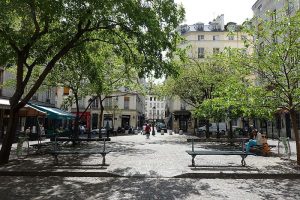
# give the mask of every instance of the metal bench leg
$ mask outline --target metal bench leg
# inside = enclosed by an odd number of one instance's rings
[[[196,156],[197,155],[192,155],[192,166],[195,167],[195,160],[194,160]]]
[[[57,165],[58,165],[58,155],[56,153],[54,156],[54,164]]]
[[[246,165],[245,158],[248,156],[246,155],[241,155],[242,158],[241,163],[244,168]]]
[[[105,156],[107,155],[103,154],[102,153],[103,160],[102,161],[102,165],[105,166],[106,165],[105,162]]]

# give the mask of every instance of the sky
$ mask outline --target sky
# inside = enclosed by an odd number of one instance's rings
[[[176,3],[182,3],[185,9],[186,15],[184,23],[185,24],[191,25],[195,23],[200,22],[207,24],[219,15],[224,14],[225,24],[229,22],[235,22],[238,24],[242,24],[247,18],[251,18],[253,16],[252,9],[251,9],[256,0],[175,0]]]

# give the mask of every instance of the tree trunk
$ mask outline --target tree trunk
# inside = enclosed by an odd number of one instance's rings
[[[10,116],[8,121],[8,125],[5,136],[4,137],[1,150],[0,153],[0,165],[2,165],[8,163],[11,150],[12,144],[14,140],[17,128],[18,116],[18,110],[14,109],[11,109],[10,112]]]
[[[79,138],[79,119],[80,121],[79,113],[79,109],[78,96],[76,92],[74,93],[76,108],[76,116],[74,124],[74,130],[73,137],[75,138]]]
[[[295,110],[293,109],[291,110],[290,111],[290,115],[292,123],[292,126],[295,137],[296,144],[297,160],[297,164],[300,165],[300,149],[299,136],[298,127],[297,118],[297,114]]]
[[[209,120],[206,120],[206,138],[210,138],[209,127]]]
[[[102,127],[101,124],[102,126],[103,116],[104,108],[103,103],[100,99],[100,113],[98,125],[99,125],[99,138],[101,138],[101,128],[105,128],[103,127],[105,126]]]

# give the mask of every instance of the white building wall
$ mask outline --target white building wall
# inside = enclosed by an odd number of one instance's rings
[[[163,98],[153,95],[148,95],[146,96],[145,105],[145,111],[146,119],[150,119],[152,120],[154,116],[154,119],[159,119],[164,120],[165,118],[165,109],[166,103],[165,98]],[[152,108],[155,107],[155,109]],[[153,113],[154,110],[154,115]]]

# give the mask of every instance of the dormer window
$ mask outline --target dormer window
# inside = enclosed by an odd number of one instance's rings
[[[202,23],[196,23],[194,26],[195,30],[199,31],[203,31],[204,29],[204,24]]]
[[[185,24],[186,25],[181,25],[180,30],[181,28],[181,34],[184,34],[189,31],[190,27],[189,26]]]

